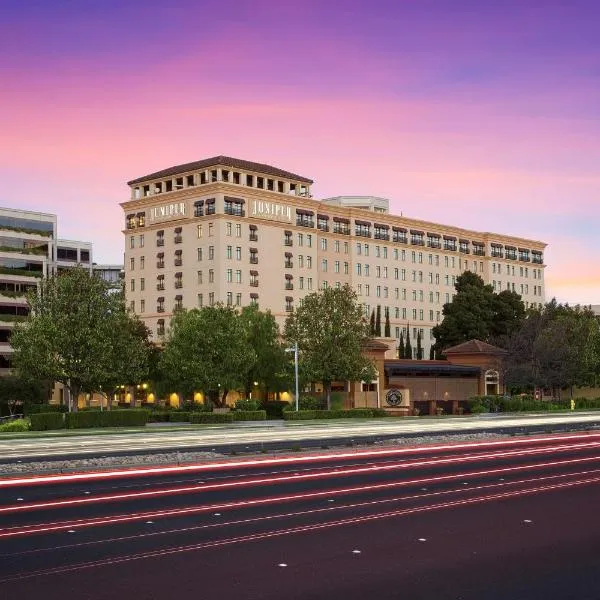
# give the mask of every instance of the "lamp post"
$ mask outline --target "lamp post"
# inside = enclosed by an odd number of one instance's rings
[[[294,352],[295,374],[295,397],[296,413],[299,409],[299,389],[298,366],[298,345],[297,340],[292,348],[286,348],[285,352]]]

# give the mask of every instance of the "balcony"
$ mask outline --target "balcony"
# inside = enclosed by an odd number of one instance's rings
[[[165,265],[164,261],[158,261],[156,267],[157,265],[157,268],[161,269],[165,267]]]
[[[284,266],[286,268],[293,268],[293,262],[291,261],[285,261]]]
[[[286,282],[285,286],[285,290],[293,290],[294,288],[294,287],[293,283],[287,282]]]
[[[534,255],[531,262],[535,264],[543,264],[543,257]]]
[[[179,280],[176,280],[174,284],[175,289],[181,289],[183,286],[183,282]]]
[[[492,249],[491,253],[491,257],[498,258],[504,258],[504,253],[500,250],[498,250]]]
[[[258,280],[252,280],[249,285],[252,287],[258,287],[259,285],[259,284]]]
[[[290,238],[285,238],[284,243],[285,246],[293,246],[293,240]]]
[[[250,264],[258,264],[258,256],[251,255],[249,260]]]
[[[183,260],[182,262],[182,258],[176,258],[174,261],[174,265],[177,266],[182,266]]]
[[[475,247],[473,250],[473,255],[476,256],[485,256],[485,251],[483,248]]]
[[[158,238],[156,241],[156,245],[157,247],[161,247],[164,246],[164,238]]]
[[[320,223],[317,225],[317,229],[324,232],[329,232],[329,225],[328,227],[327,223]]]
[[[177,244],[183,243],[182,242],[182,236],[180,235],[176,235],[174,239],[174,243]]]
[[[249,241],[252,241],[257,242],[258,240],[258,235],[255,233],[250,233],[249,237]]]
[[[427,246],[434,249],[441,249],[441,244],[439,241],[435,240],[430,240],[427,242]]]
[[[470,252],[469,248],[465,247],[460,247],[459,250],[460,253],[470,254]]]
[[[411,238],[411,245],[424,246],[425,246],[425,242],[423,239],[417,238]]]
[[[389,233],[381,232],[375,232],[374,235],[374,239],[379,240],[389,241],[390,238]]]
[[[164,313],[165,311],[165,310],[164,306],[157,306],[157,312],[160,313]]]
[[[157,291],[163,291],[165,290],[165,286],[164,283],[158,283],[156,287]]]

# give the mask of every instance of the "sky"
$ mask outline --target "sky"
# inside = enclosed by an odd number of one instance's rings
[[[166,167],[221,154],[271,164],[315,179],[315,198],[349,194],[389,197],[391,212],[444,224],[546,241],[546,296],[574,304],[600,304],[600,91],[600,3],[596,0],[303,0],[169,0],[0,0],[0,206],[57,213],[60,237],[93,241],[96,263],[123,262],[123,215],[119,203],[130,199],[126,181]]]

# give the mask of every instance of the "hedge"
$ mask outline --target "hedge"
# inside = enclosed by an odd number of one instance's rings
[[[191,413],[186,411],[174,411],[167,413],[168,417],[168,421],[173,423],[190,422]]]
[[[234,420],[234,413],[229,412],[227,413],[218,413],[200,412],[190,413],[190,422],[195,424],[202,423],[232,423]]]
[[[265,410],[256,410],[252,411],[237,411],[233,412],[234,421],[261,421],[266,420],[267,414]]]
[[[288,410],[283,413],[284,420],[300,420],[323,419],[354,418],[365,418],[384,417],[389,415],[384,409],[358,408],[360,409],[319,410],[310,410],[298,411]]]
[[[146,410],[130,409],[124,410],[115,410],[99,412],[94,411],[66,413],[65,417],[66,427],[72,429],[98,427],[111,427],[144,426],[148,421],[150,412]]]
[[[31,430],[35,431],[39,431],[63,429],[65,426],[65,415],[61,412],[52,412],[48,413],[35,413],[30,415],[29,418],[31,425]]]

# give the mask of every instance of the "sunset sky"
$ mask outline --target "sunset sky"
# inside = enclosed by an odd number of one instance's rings
[[[58,214],[60,237],[93,241],[95,262],[123,262],[122,212],[118,203],[130,197],[125,181],[165,167],[221,154],[272,164],[315,179],[315,197],[365,193],[390,198],[392,213],[480,230],[518,235],[547,242],[547,299],[600,305],[600,2],[596,0],[297,0],[146,1],[118,0],[0,0],[0,205]]]

